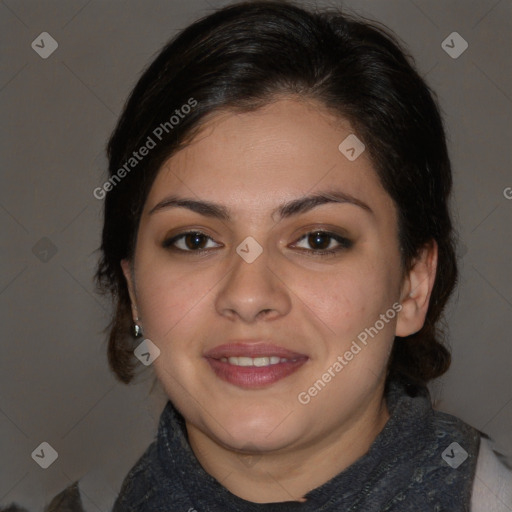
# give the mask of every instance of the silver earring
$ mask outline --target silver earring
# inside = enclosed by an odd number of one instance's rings
[[[135,323],[134,326],[134,334],[137,338],[141,336],[142,336],[142,330],[141,326],[137,323]]]

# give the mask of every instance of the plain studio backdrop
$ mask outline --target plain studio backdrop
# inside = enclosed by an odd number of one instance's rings
[[[109,304],[95,294],[92,280],[100,239],[102,200],[95,198],[92,191],[106,180],[105,144],[126,99],[141,72],[169,38],[194,20],[227,3],[215,0],[137,1],[64,0],[48,2],[1,0],[0,9],[2,51],[0,85],[2,115],[0,212],[2,257],[0,281],[1,346],[0,359],[0,506],[16,501],[33,511],[41,510],[51,497],[79,478],[87,498],[99,511],[107,512],[126,474],[152,440],[165,398],[158,388],[151,393],[151,371],[134,386],[119,385],[107,368],[104,328],[109,318]],[[454,194],[455,221],[460,235],[460,281],[446,314],[454,362],[447,375],[430,385],[438,406],[493,436],[500,451],[512,456],[511,320],[512,316],[512,189],[511,152],[512,130],[511,1],[353,0],[335,4],[388,25],[408,47],[429,85],[437,92],[446,123],[455,181]],[[45,441],[59,454],[57,459],[47,470],[40,467],[30,455]]]

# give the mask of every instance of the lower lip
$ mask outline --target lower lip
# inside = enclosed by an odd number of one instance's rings
[[[263,367],[248,366],[248,367],[234,365],[212,358],[206,358],[212,369],[219,378],[236,386],[249,389],[261,388],[274,383],[294,373],[309,359],[305,357],[294,361],[289,361]]]

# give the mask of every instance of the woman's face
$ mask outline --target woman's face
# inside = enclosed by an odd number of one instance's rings
[[[128,262],[122,263],[145,335],[161,350],[153,364],[159,381],[188,424],[225,447],[236,449],[252,448],[263,451],[284,450],[307,445],[349,428],[381,399],[387,363],[396,330],[402,280],[395,205],[381,185],[365,150],[360,155],[341,144],[353,132],[348,124],[335,119],[314,104],[284,98],[253,113],[216,115],[191,145],[169,159],[158,174],[147,199],[141,219],[132,274]],[[306,199],[319,194],[331,194],[332,201]],[[172,202],[187,200],[190,207]]]

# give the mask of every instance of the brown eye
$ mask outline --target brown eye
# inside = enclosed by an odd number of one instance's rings
[[[328,249],[332,241],[332,237],[322,232],[314,232],[316,233],[311,233],[307,235],[307,241],[314,249],[318,249],[323,250]]]
[[[210,248],[205,248],[208,241],[214,241],[210,237],[200,232],[194,231],[192,232],[188,232],[182,233],[164,241],[162,247],[185,252],[195,252],[200,253],[209,249]]]
[[[353,244],[350,240],[335,233],[319,230],[321,231],[313,231],[302,236],[298,242],[304,241],[312,249],[302,247],[307,251],[316,255],[323,255],[334,254],[345,249],[350,248]]]

